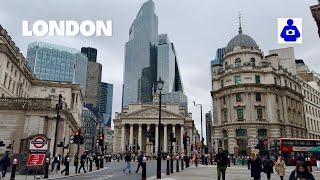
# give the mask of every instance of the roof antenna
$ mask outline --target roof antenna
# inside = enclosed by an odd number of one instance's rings
[[[239,12],[239,32],[238,30],[239,34],[242,34],[242,30],[241,21],[242,16],[241,18],[241,12]]]

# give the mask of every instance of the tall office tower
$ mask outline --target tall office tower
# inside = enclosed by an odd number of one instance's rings
[[[82,47],[81,50],[84,54],[85,53],[89,60],[87,66],[87,72],[86,76],[87,80],[86,88],[87,90],[85,100],[85,106],[89,109],[98,117],[99,106],[100,92],[101,81],[102,71],[102,66],[101,64],[96,62],[97,50],[93,48],[87,47]],[[101,119],[98,118],[99,124]]]
[[[41,42],[35,42],[28,45],[27,56],[28,65],[36,76],[38,78],[42,80],[62,81],[80,84],[82,88],[83,93],[87,92],[86,91],[86,84],[87,64],[88,60],[86,56],[79,51],[75,49],[67,47],[52,44]]]
[[[212,151],[212,136],[211,138],[212,132],[212,118],[211,111],[210,111],[205,114],[206,124],[206,141],[208,150],[208,154],[209,152],[211,155]]]
[[[101,82],[100,93],[100,100],[99,113],[99,117],[103,119],[102,120],[105,126],[111,127],[112,108],[113,96],[113,84],[112,84]]]
[[[82,53],[87,55],[88,59],[88,61],[91,61],[96,62],[97,58],[97,49],[89,47],[82,47],[81,50]]]
[[[314,5],[310,7],[311,11],[312,14],[316,22],[318,27],[318,33],[320,38],[320,0],[318,0],[318,5]]]
[[[135,103],[139,102],[144,103],[152,103],[152,93],[153,86],[157,79],[157,55],[158,33],[158,18],[154,11],[154,2],[150,0],[143,4],[138,14],[132,24],[129,31],[129,40],[125,46],[125,65],[124,69],[123,102],[123,107],[128,105],[130,103]]]

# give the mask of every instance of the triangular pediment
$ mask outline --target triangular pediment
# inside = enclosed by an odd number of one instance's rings
[[[139,110],[129,113],[125,115],[124,116],[124,117],[129,118],[141,118],[139,117],[148,118],[158,118],[159,116],[159,109],[156,107],[150,107],[148,108]],[[169,111],[165,109],[161,109],[162,113],[161,114],[162,118],[185,118],[180,115]]]

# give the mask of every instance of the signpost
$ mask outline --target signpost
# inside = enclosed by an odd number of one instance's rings
[[[39,166],[43,165],[44,160],[45,158],[45,154],[30,154],[27,161],[27,166]]]

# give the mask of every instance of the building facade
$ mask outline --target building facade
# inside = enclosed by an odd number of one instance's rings
[[[123,103],[122,107],[126,106],[130,103],[135,103],[139,102],[144,103],[152,103],[153,97],[152,98],[153,91],[152,93],[153,86],[156,82],[157,74],[157,55],[158,33],[158,18],[154,11],[154,2],[151,0],[149,0],[143,4],[130,28],[129,33],[129,40],[125,46],[124,78],[123,93]]]
[[[81,128],[83,132],[84,130],[84,147],[86,151],[93,151],[95,150],[96,140],[97,126],[98,128],[97,118],[92,111],[91,111],[87,108],[84,107],[82,111],[82,117]]]
[[[96,62],[97,60],[97,49],[90,47],[82,47],[81,49],[81,53],[85,54],[87,56],[88,60],[89,61]]]
[[[81,91],[85,92],[86,88],[86,78],[87,68],[86,70],[87,62],[87,57],[79,51],[75,49],[67,47],[52,44],[41,42],[35,42],[28,45],[27,57],[28,65],[37,78],[41,80],[59,81],[75,83],[80,84],[83,90]]]
[[[102,120],[104,125],[110,127],[111,127],[112,110],[113,96],[113,84],[112,84],[101,82],[100,93],[100,99],[99,112],[99,116]]]
[[[230,40],[227,46],[221,63],[216,65],[212,66],[212,84],[213,90],[211,91],[212,99],[215,105],[215,110],[216,117],[213,127],[215,150],[217,153],[218,148],[222,148],[235,155],[246,155],[250,150],[256,146],[259,140],[267,140],[269,149],[274,149],[275,141],[282,137],[288,137],[305,138],[307,135],[304,117],[304,108],[301,81],[282,65],[286,64],[290,65],[295,63],[295,59],[290,59],[292,56],[291,49],[282,49],[271,51],[271,55],[265,56],[255,41],[249,36],[242,33],[242,29],[240,27],[239,34]]]
[[[161,145],[161,152],[165,153],[169,152],[169,136],[172,131],[177,140],[174,144],[173,152],[183,152],[183,136],[185,132],[191,138],[193,135],[194,123],[190,114],[186,114],[184,109],[177,104],[163,104],[161,111],[162,117],[161,121],[162,125],[161,127],[158,126],[159,110],[158,104],[130,104],[128,107],[124,108],[122,113],[116,113],[116,116],[114,120],[114,134],[113,153],[124,153],[130,151],[138,152],[139,150],[143,150],[149,156],[157,155],[158,143],[159,140]],[[150,132],[150,140],[147,136],[147,132]],[[160,133],[160,140],[158,138],[158,133]]]
[[[81,110],[79,110],[83,102],[83,95],[80,85],[76,84],[47,81],[43,81],[36,78],[28,67],[26,60],[4,28],[0,25],[0,92],[1,96],[0,101],[0,124],[2,124],[0,135],[0,139],[7,145],[11,146],[11,152],[15,156],[19,155],[25,157],[28,150],[26,149],[27,145],[22,143],[29,137],[36,134],[45,134],[49,139],[49,149],[48,153],[52,156],[53,148],[53,143],[55,139],[55,134],[57,134],[57,143],[66,142],[71,153],[75,153],[76,149],[74,145],[69,144],[69,138],[79,127]],[[61,118],[58,124],[58,131],[55,133],[56,119],[56,106],[59,94],[61,94],[63,103],[61,114]],[[57,148],[57,154],[62,154],[62,148]],[[0,152],[1,154],[8,149],[1,147]]]
[[[320,38],[320,1],[318,0],[318,5],[314,5],[310,7],[312,15],[314,18],[316,22],[318,29],[318,33]]]
[[[212,115],[210,110],[209,112],[205,114],[206,126],[206,142],[208,150],[208,154],[209,152],[211,155],[213,147],[211,146],[213,145],[212,140]]]

